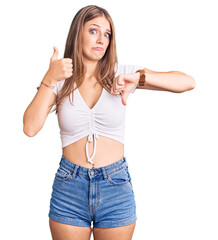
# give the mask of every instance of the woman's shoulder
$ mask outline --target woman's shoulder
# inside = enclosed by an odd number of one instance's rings
[[[59,80],[56,84],[53,90],[56,95],[58,94],[58,93],[61,89],[62,88],[65,81],[65,79],[61,80]]]
[[[134,73],[138,70],[143,68],[142,66],[137,64],[133,65],[129,64],[116,63],[115,65],[115,69],[116,75],[123,74],[127,74]]]

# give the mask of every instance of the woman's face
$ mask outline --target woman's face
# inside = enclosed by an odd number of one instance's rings
[[[111,30],[109,22],[107,21],[105,17],[98,17],[89,21],[84,24],[84,30],[82,36],[82,48],[84,60],[93,61],[99,61],[104,55],[106,51],[110,41],[110,38]],[[95,48],[99,48],[100,49],[95,49]]]

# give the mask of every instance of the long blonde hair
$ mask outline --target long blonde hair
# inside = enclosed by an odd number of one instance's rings
[[[115,74],[114,68],[117,61],[116,47],[115,38],[115,28],[112,19],[107,11],[104,9],[95,5],[89,5],[84,7],[77,12],[71,24],[66,43],[65,47],[64,58],[71,58],[73,66],[73,75],[65,80],[63,86],[58,94],[56,98],[55,109],[49,113],[53,113],[56,109],[56,115],[58,112],[58,107],[61,102],[65,97],[69,96],[70,103],[71,101],[70,95],[76,88],[74,90],[74,83],[76,82],[77,89],[82,83],[84,78],[84,68],[82,54],[82,44],[81,46],[83,29],[85,23],[97,17],[102,16],[106,18],[110,24],[111,29],[111,33],[110,40],[108,47],[103,57],[99,60],[94,73],[98,83],[109,92],[110,92]]]

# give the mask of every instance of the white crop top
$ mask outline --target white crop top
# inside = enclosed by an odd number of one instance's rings
[[[60,135],[62,144],[62,148],[73,143],[86,136],[88,137],[86,144],[86,155],[89,162],[93,164],[92,160],[95,154],[96,150],[96,140],[100,134],[101,135],[113,139],[124,144],[125,118],[125,107],[122,103],[121,99],[121,95],[114,95],[107,92],[103,87],[101,95],[97,102],[92,109],[89,108],[83,99],[78,89],[74,90],[73,95],[74,93],[73,100],[71,94],[71,99],[72,105],[69,100],[69,96],[63,99],[58,109],[58,121],[60,129]],[[124,65],[118,64],[118,68],[114,70],[116,71],[115,77],[120,74],[129,73],[134,73],[138,70],[144,68],[136,65]],[[62,81],[58,81],[53,91],[57,95],[63,85],[65,80],[60,80]],[[89,157],[88,150],[88,142],[92,141],[94,136],[94,146],[93,153],[91,157]],[[131,93],[135,93],[136,86],[131,92]]]

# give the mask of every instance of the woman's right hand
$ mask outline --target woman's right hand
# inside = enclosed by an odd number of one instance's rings
[[[50,63],[49,68],[46,74],[47,78],[54,84],[58,81],[63,80],[72,76],[73,72],[73,68],[72,59],[70,58],[66,58],[58,59],[58,56],[59,52],[57,48],[53,46],[54,50],[53,54],[50,60]]]

